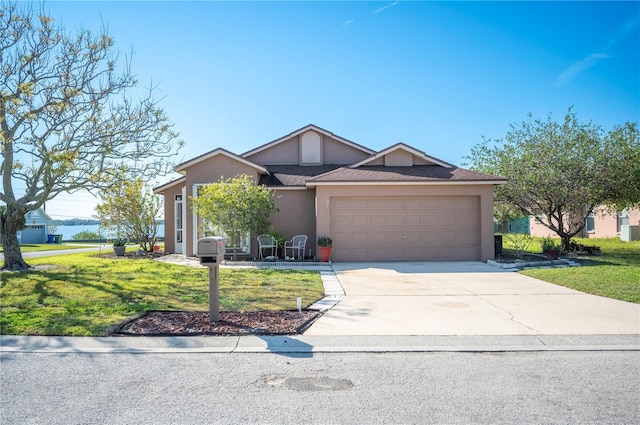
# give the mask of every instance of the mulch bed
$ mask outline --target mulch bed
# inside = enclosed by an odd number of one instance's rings
[[[108,259],[145,259],[164,257],[162,256],[168,255],[162,251],[150,252],[145,252],[144,255],[137,255],[135,249],[129,247],[123,256],[116,256],[113,252],[113,250],[109,247],[95,254],[96,257]]]
[[[224,312],[220,312],[220,320],[212,324],[209,320],[209,312],[153,311],[126,323],[116,330],[112,335],[133,336],[176,336],[199,335],[281,335],[302,334],[321,314],[320,312],[304,310],[302,312],[294,311]]]

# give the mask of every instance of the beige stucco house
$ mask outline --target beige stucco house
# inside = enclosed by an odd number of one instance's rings
[[[308,125],[287,135],[239,155],[219,148],[180,164],[174,169],[184,176],[154,189],[165,198],[165,247],[168,252],[195,255],[197,240],[203,235],[199,219],[191,210],[189,198],[197,195],[199,186],[245,173],[274,192],[274,199],[279,211],[271,215],[271,224],[280,232],[290,237],[300,234],[309,236],[305,254],[315,257],[317,236],[330,236],[333,240],[332,261],[387,261],[486,260],[494,257],[493,220],[493,187],[506,181],[500,178],[463,169],[428,155],[416,148],[400,143],[378,152],[334,134],[315,125]],[[237,247],[249,257],[257,257],[257,235],[247,235]]]

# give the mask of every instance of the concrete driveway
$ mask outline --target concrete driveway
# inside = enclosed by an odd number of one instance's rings
[[[507,272],[481,262],[408,262],[404,263],[334,263],[333,268],[346,296],[332,309],[328,311],[306,331],[305,335],[572,335],[640,334],[640,305],[586,294],[512,272]]]

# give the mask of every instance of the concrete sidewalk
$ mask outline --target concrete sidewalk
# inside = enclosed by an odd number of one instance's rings
[[[45,336],[0,336],[0,353],[100,353],[107,354],[126,353],[130,354],[187,352],[192,353],[286,353],[361,352],[500,352],[525,351],[640,351],[640,335],[542,335],[482,336],[342,336],[330,337],[301,335],[297,336],[221,336],[166,337],[67,337]]]

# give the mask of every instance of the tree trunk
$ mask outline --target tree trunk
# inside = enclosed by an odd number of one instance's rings
[[[21,223],[21,219],[25,214],[18,210],[8,204],[5,211],[0,217],[0,233],[2,234],[3,246],[4,264],[1,270],[15,270],[17,271],[30,269],[30,267],[23,259],[18,240],[17,233]]]

